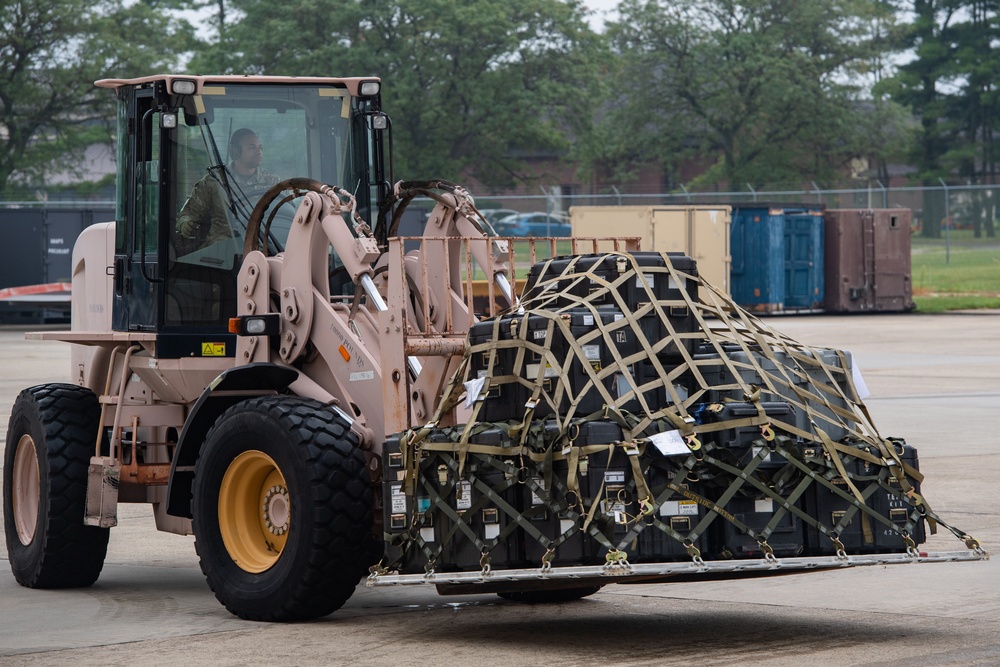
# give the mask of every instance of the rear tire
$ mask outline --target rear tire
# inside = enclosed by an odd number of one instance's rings
[[[294,397],[262,397],[241,402],[224,413],[209,433],[195,468],[192,505],[196,549],[210,588],[229,611],[244,619],[270,621],[302,620],[327,615],[342,606],[353,593],[370,560],[365,547],[372,536],[373,496],[364,457],[357,438],[341,416],[316,401]]]
[[[526,591],[506,592],[496,594],[501,598],[515,602],[539,604],[563,603],[578,600],[597,593],[603,586],[586,587],[546,590]]]
[[[89,389],[67,384],[46,384],[23,390],[15,401],[8,426],[3,473],[3,513],[6,541],[11,568],[17,583],[30,588],[62,588],[91,586],[98,578],[105,560],[110,529],[83,525],[90,458],[94,455],[101,411],[96,397]]]

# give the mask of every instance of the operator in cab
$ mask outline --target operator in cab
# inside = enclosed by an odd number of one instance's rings
[[[207,175],[196,183],[190,196],[178,216],[175,227],[177,235],[178,254],[185,254],[234,236],[229,214],[229,198],[225,194],[221,179],[226,178],[233,195],[251,208],[266,190],[282,180],[262,167],[264,157],[263,148],[258,133],[248,128],[241,128],[232,133],[229,143],[229,164],[224,174],[214,172]]]

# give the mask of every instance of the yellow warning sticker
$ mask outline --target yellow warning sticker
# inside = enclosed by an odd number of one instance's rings
[[[202,351],[201,354],[206,357],[213,357],[226,356],[226,347],[225,343],[202,343],[201,347]]]

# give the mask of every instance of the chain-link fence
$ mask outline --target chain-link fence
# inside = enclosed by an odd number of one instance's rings
[[[507,214],[542,213],[546,230],[552,222],[568,221],[572,207],[597,206],[668,206],[729,205],[734,207],[803,208],[810,210],[904,208],[912,210],[911,236],[912,284],[914,295],[977,295],[987,298],[1000,299],[1000,242],[996,237],[997,203],[1000,199],[1000,185],[949,185],[943,182],[936,186],[887,188],[880,185],[862,188],[826,189],[815,187],[734,191],[650,193],[623,192],[614,186],[602,187],[603,194],[569,194],[557,187],[539,188],[539,194],[476,193],[477,206],[495,222]],[[113,220],[115,201],[95,195],[74,196],[64,191],[59,197],[25,196],[0,201],[0,232],[8,242],[0,250],[0,289],[37,284],[56,284],[70,279],[70,252],[80,232],[91,223]],[[421,222],[420,210],[429,211],[434,202],[415,200],[410,208],[411,233],[419,233]],[[6,300],[0,304],[0,320],[7,319],[3,314],[18,307],[17,303]],[[525,235],[547,235],[529,230]]]
[[[689,191],[685,189],[667,193],[640,193],[623,191],[612,185],[595,188],[602,194],[568,194],[558,187],[539,187],[539,194],[475,193],[480,209],[504,209],[516,213],[541,212],[558,215],[567,215],[573,206],[643,206],[725,204],[736,206],[760,204],[799,205],[826,208],[910,208],[913,212],[914,231],[933,238],[948,229],[979,230],[984,238],[994,230],[1000,201],[1000,185],[948,185],[942,181],[938,186],[885,187],[879,183],[865,188],[824,189],[818,187],[795,189],[754,189],[748,185],[741,191]],[[61,193],[59,198],[26,196],[0,197],[0,210],[51,208],[101,209],[114,208],[114,201]]]
[[[818,187],[755,189],[748,185],[741,191],[679,191],[664,193],[644,193],[628,192],[611,185],[594,188],[602,194],[568,194],[560,187],[539,187],[539,194],[474,193],[480,210],[496,212],[494,221],[505,215],[521,213],[544,213],[557,218],[568,218],[571,207],[588,206],[656,206],[721,204],[737,206],[769,205],[826,208],[907,208],[911,210],[915,246],[939,246],[948,249],[952,243],[996,244],[997,219],[1000,215],[1000,185],[949,185],[942,181],[937,185],[926,186],[887,187],[876,181],[871,186],[860,188],[824,189]],[[114,201],[61,193],[58,199],[39,200],[28,196],[0,201],[0,219],[11,219],[11,210],[69,210],[114,209]],[[434,202],[415,200],[413,206],[432,207]]]
[[[537,195],[477,195],[480,208],[498,208],[521,212],[543,212],[551,214],[567,214],[573,206],[648,206],[726,204],[734,206],[775,205],[827,208],[906,208],[913,210],[914,233],[929,238],[943,238],[948,230],[967,230],[987,238],[995,234],[1000,198],[1000,185],[947,185],[943,183],[938,186],[900,187],[889,188],[879,185],[867,188],[758,190],[726,191],[687,191],[647,194],[623,193],[612,187],[603,194],[562,194],[558,188],[544,189]]]

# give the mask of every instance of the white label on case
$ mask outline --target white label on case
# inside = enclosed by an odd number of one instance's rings
[[[698,513],[698,504],[694,501],[685,500],[683,501],[665,501],[660,508],[660,516],[696,516]]]
[[[525,377],[532,380],[537,378],[540,366],[539,364],[527,364],[525,367]],[[559,371],[547,364],[544,373],[545,378],[557,377]]]
[[[469,510],[472,506],[472,486],[470,481],[461,481],[458,486],[455,505],[457,510]]]
[[[406,513],[406,497],[402,490],[402,484],[394,484],[390,486],[390,490],[392,513]]]

